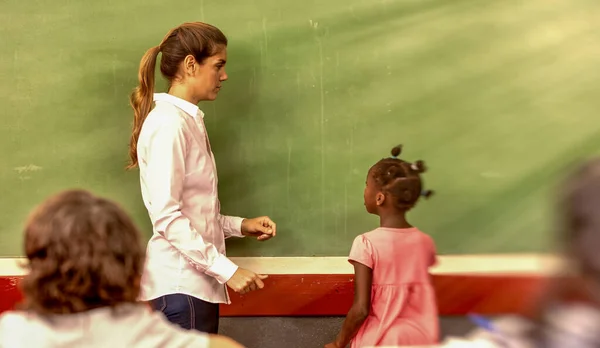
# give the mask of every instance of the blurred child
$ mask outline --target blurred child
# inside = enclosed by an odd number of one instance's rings
[[[48,199],[33,212],[26,224],[24,246],[28,264],[28,272],[21,284],[25,299],[22,310],[7,312],[0,316],[0,347],[6,348],[35,347],[39,348],[52,347],[207,347],[240,348],[241,346],[226,338],[182,329],[169,323],[160,312],[152,312],[148,305],[136,302],[140,289],[140,279],[145,259],[139,232],[127,214],[112,202],[95,196],[85,191],[75,190],[61,193]]]
[[[555,278],[556,282],[554,286],[550,287],[540,306],[538,331],[533,335],[533,340],[540,346],[552,348],[557,347],[574,347],[583,348],[600,347],[600,160],[596,159],[581,166],[563,183],[561,190],[559,217],[561,214],[559,241],[563,246],[565,256],[569,266],[569,273],[564,276]]]
[[[559,241],[565,257],[565,273],[555,277],[545,291],[539,303],[537,312],[534,320],[513,316],[496,319],[493,323],[493,330],[478,330],[459,346],[464,347],[558,348],[600,348],[600,159],[596,159],[581,166],[562,183],[560,189],[561,194],[558,213],[559,219]]]
[[[423,345],[437,343],[439,330],[436,301],[428,270],[436,263],[435,245],[432,238],[411,225],[406,219],[407,212],[415,206],[420,196],[428,197],[432,191],[422,191],[421,173],[426,170],[423,162],[410,163],[398,158],[402,148],[399,146],[392,149],[392,157],[380,160],[368,172],[364,197],[367,212],[378,215],[380,219],[380,227],[355,238],[350,252],[349,261],[355,268],[355,291],[354,302],[335,341],[325,346],[327,348],[344,348],[350,341],[353,348],[386,345]]]

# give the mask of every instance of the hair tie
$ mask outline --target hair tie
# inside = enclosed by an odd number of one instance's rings
[[[422,196],[426,198],[430,197],[433,193],[433,191],[429,190],[422,190],[420,194]]]
[[[412,170],[417,171],[419,170],[419,168],[417,164],[416,163],[412,163],[410,167]]]

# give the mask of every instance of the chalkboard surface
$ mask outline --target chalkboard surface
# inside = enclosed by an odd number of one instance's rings
[[[64,188],[81,187],[121,202],[149,238],[151,229],[140,195],[138,173],[124,170],[132,114],[127,96],[136,83],[138,62],[146,49],[158,44],[168,29],[186,21],[205,21],[220,27],[230,39],[228,71],[230,77],[216,102],[202,104],[219,170],[221,199],[224,213],[244,216],[269,215],[278,222],[279,237],[264,244],[245,240],[230,242],[230,256],[309,256],[346,255],[354,237],[377,226],[378,220],[364,211],[362,194],[367,169],[399,142],[405,145],[404,159],[424,159],[431,170],[425,175],[426,187],[438,192],[431,200],[421,202],[410,216],[412,222],[435,238],[440,253],[534,252],[548,250],[547,235],[553,230],[553,196],[556,180],[575,160],[597,154],[600,147],[600,68],[600,2],[578,0],[484,1],[454,0],[348,0],[308,1],[284,0],[80,1],[3,1],[0,16],[0,108],[1,193],[0,256],[21,256],[22,224],[29,210],[44,198]]]

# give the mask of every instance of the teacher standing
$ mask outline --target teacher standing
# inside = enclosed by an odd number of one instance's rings
[[[261,242],[276,235],[276,224],[267,217],[248,219],[221,215],[217,189],[218,183],[216,166],[204,121],[204,114],[196,105],[201,101],[215,100],[227,76],[225,69],[227,58],[227,38],[219,29],[208,24],[195,22],[183,24],[169,31],[160,44],[149,49],[141,59],[138,77],[139,83],[130,98],[134,113],[133,129],[130,144],[130,169],[139,165],[142,197],[153,225],[153,234],[148,243],[146,264],[143,278],[141,300],[150,302],[153,308],[163,312],[168,320],[184,328],[217,334],[219,318],[219,303],[231,303],[225,284],[236,292],[243,293],[262,288],[264,276],[239,267],[225,256],[225,239],[231,237],[254,236]],[[154,70],[159,52],[161,56],[160,71],[169,83],[168,93],[154,94]]]

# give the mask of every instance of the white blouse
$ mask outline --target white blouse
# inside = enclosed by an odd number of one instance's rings
[[[108,347],[115,348],[209,348],[209,336],[196,330],[185,330],[168,322],[162,313],[153,311],[146,305],[122,305],[114,309],[106,307],[75,314],[43,316],[23,311],[12,311],[3,313],[0,317],[0,348],[80,348]]]
[[[143,200],[153,225],[153,234],[147,246],[147,258],[142,284],[141,300],[146,301],[168,294],[183,293],[213,303],[230,303],[225,284],[239,268],[225,256],[225,238],[233,236],[242,237],[241,228],[242,218],[221,215],[217,187],[218,183],[216,166],[203,119],[204,115],[196,105],[166,93],[154,95],[155,106],[144,122],[138,141],[137,151]]]

